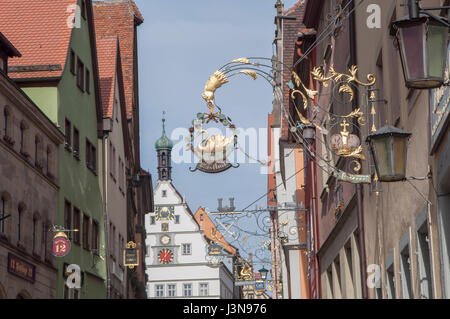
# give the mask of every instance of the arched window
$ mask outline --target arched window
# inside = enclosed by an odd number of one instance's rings
[[[35,213],[33,217],[32,237],[32,252],[35,253],[39,253],[39,245],[38,247],[39,239],[39,214],[37,213]]]
[[[8,136],[9,129],[10,115],[9,111],[5,106],[4,111],[4,135],[7,136]]]
[[[52,164],[52,154],[50,146],[47,147],[46,158],[46,171],[48,176],[52,176],[51,170]]]
[[[41,140],[39,136],[37,134],[35,137],[35,152],[34,157],[35,165],[38,169],[42,169],[42,165],[40,162],[40,156]]]
[[[27,126],[26,128],[26,124],[22,121],[20,125],[20,153],[25,154],[26,152],[26,131],[25,133]]]
[[[20,242],[24,239],[23,232],[23,221],[25,208],[25,204],[21,203],[18,207],[18,219],[17,226],[18,242]]]

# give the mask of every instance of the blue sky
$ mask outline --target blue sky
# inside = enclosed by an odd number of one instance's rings
[[[197,113],[207,111],[204,101],[201,96],[206,81],[212,73],[227,62],[240,57],[266,57],[271,58],[274,33],[275,0],[162,0],[135,0],[145,19],[144,23],[138,28],[139,54],[139,79],[141,118],[141,166],[150,171],[155,185],[157,180],[155,142],[161,134],[161,118],[163,110],[166,111],[166,131],[170,137],[175,128],[189,128]],[[185,195],[190,208],[195,212],[200,205],[215,210],[217,206],[217,197],[225,198],[234,197],[237,209],[242,209],[267,191],[267,175],[260,174],[260,164],[246,164],[219,174],[210,175],[198,171],[193,173],[188,170],[195,164],[173,164],[173,182],[181,194]],[[230,81],[216,92],[216,102],[221,106],[224,113],[232,118],[237,127],[248,128],[267,128],[267,115],[272,111],[272,90],[268,83],[261,79],[255,81],[248,77],[233,77]],[[285,8],[291,7],[296,1],[285,1]],[[258,204],[265,205],[267,199],[263,198]]]

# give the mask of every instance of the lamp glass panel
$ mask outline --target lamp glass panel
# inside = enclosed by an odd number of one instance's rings
[[[425,77],[424,70],[424,34],[424,24],[411,24],[413,25],[404,26],[400,28],[400,41],[406,79],[408,82],[412,79],[420,79]]]
[[[406,172],[406,153],[407,149],[406,144],[407,138],[405,137],[393,137],[393,148],[395,159],[394,157],[395,172],[394,170],[395,175],[400,175],[404,176]]]
[[[390,142],[391,138],[389,137],[384,137],[375,140],[374,143],[375,152],[380,176],[379,175],[380,179],[382,176],[391,175],[392,171],[391,158],[391,152],[392,154]]]
[[[430,24],[428,27],[428,35],[427,42],[428,56],[429,76],[432,77],[443,78],[444,71],[446,59],[447,37],[448,30],[446,26],[443,26]]]

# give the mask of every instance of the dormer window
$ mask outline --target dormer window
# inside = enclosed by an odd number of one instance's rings
[[[162,192],[162,197],[167,197],[167,192],[168,191],[164,190]]]

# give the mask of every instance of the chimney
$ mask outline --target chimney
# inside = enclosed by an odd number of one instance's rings
[[[232,196],[230,199],[229,197],[230,206],[230,210],[234,210],[235,208],[234,203],[234,199]]]
[[[222,211],[223,207],[222,206],[223,199],[222,198],[218,198],[218,211]]]

